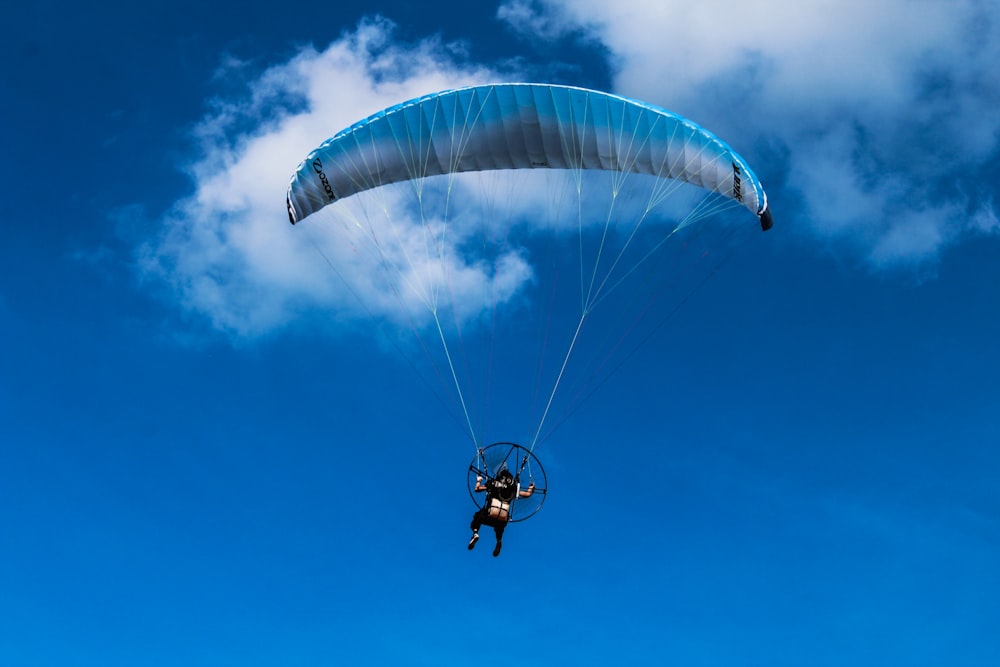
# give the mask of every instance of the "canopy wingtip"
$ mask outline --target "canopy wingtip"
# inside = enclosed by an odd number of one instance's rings
[[[764,210],[758,214],[760,221],[762,231],[767,231],[771,229],[773,225],[773,220],[772,213],[770,207],[765,206]]]

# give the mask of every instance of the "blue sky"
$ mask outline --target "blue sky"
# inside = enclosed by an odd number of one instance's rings
[[[392,2],[301,7],[265,2],[171,4],[34,2],[4,8],[0,30],[5,217],[0,240],[0,665],[462,664],[477,659],[559,664],[984,665],[1000,662],[1000,506],[995,481],[1000,465],[1000,225],[998,215],[1000,9],[987,2],[805,2],[764,9],[733,2],[514,0],[500,3]],[[284,218],[284,186],[304,154],[352,121],[413,96],[458,84],[535,79],[608,90],[673,109],[721,135],[757,169],[775,211],[775,230],[753,236],[538,449],[553,491],[538,517],[508,529],[502,557],[465,549],[472,506],[465,488],[465,467],[473,451],[444,385],[414,375],[405,353],[371,337],[372,323],[345,309],[348,299]]]

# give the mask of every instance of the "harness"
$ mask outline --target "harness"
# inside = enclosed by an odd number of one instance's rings
[[[519,486],[516,479],[510,478],[510,483],[505,483],[498,478],[494,479],[490,478],[487,483],[487,496],[485,500],[484,507],[489,517],[496,520],[506,522],[510,519],[510,510],[511,504],[518,494]]]

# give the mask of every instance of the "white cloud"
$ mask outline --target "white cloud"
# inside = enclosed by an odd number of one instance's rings
[[[994,207],[991,201],[990,205],[981,208],[971,217],[971,226],[973,230],[983,233],[1000,233],[1000,220]]]
[[[559,5],[551,5],[541,12],[530,0],[513,0],[501,5],[498,11],[498,18],[508,23],[515,31],[531,38],[539,37],[546,40],[553,40],[558,39],[575,30],[575,22],[573,18],[562,13]]]
[[[997,232],[989,222],[996,185],[980,177],[986,161],[997,153],[1000,134],[1000,81],[994,65],[1000,61],[1000,5],[976,0],[858,0],[752,3],[735,0],[618,0],[508,0],[498,14],[520,32],[535,31],[543,38],[582,31],[608,48],[614,69],[616,92],[651,101],[688,116],[726,138],[756,165],[765,181],[783,179],[804,198],[807,213],[788,224],[809,225],[815,234],[847,240],[878,265],[933,262],[942,248],[961,239],[970,230]],[[778,143],[788,151],[787,174],[761,161],[763,148]],[[974,220],[962,215],[971,198],[978,212]],[[783,211],[771,195],[779,225]]]
[[[456,63],[449,46],[432,39],[405,47],[391,44],[392,25],[373,19],[320,51],[308,47],[287,63],[272,67],[252,81],[248,96],[237,102],[219,101],[197,129],[203,154],[188,168],[196,186],[193,194],[177,202],[164,217],[162,235],[141,247],[138,260],[143,271],[167,281],[190,310],[207,315],[215,328],[239,335],[255,335],[282,325],[297,313],[315,307],[355,314],[359,307],[352,290],[374,290],[366,265],[372,258],[355,253],[337,257],[350,289],[333,277],[323,257],[312,245],[317,238],[289,226],[283,200],[292,170],[318,143],[357,120],[397,102],[432,91],[496,79],[490,70]],[[498,265],[503,275],[492,276],[485,266],[467,265],[453,253],[437,269],[448,270],[458,290],[474,291],[478,283],[498,281],[509,297],[528,276],[513,254]],[[381,292],[366,297],[366,305],[376,316],[394,311]],[[231,60],[218,77],[234,76],[244,66]],[[414,272],[428,269],[414,265]]]

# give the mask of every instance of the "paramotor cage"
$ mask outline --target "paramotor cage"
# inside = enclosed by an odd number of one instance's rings
[[[533,493],[525,498],[516,493],[510,505],[510,522],[516,522],[528,519],[539,511],[547,495],[547,481],[544,469],[535,455],[526,448],[514,443],[498,442],[479,449],[468,470],[468,487],[471,498],[478,508],[483,509],[486,496],[486,492],[475,492],[477,477],[482,477],[483,485],[495,478],[505,469],[511,472],[520,491],[527,491],[530,485],[534,484]]]

